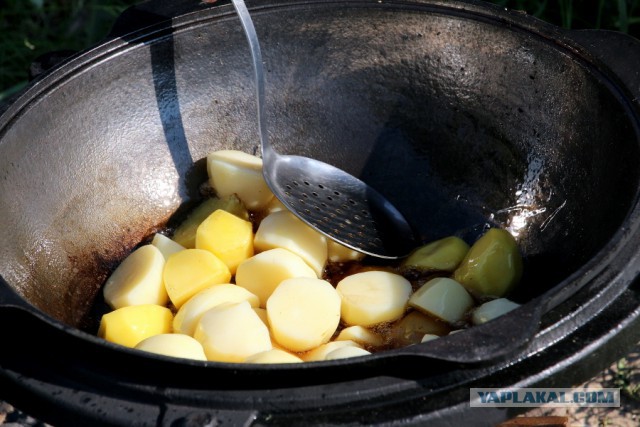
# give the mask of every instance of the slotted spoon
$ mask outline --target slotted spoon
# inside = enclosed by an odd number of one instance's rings
[[[318,160],[300,156],[279,154],[272,147],[268,139],[264,109],[265,87],[261,53],[258,38],[251,18],[243,0],[232,0],[250,46],[255,76],[258,121],[263,163],[263,175],[272,192],[290,211],[310,226],[339,243],[350,248],[375,257],[393,259],[405,256],[417,245],[412,229],[402,214],[382,195],[359,179],[338,168]]]

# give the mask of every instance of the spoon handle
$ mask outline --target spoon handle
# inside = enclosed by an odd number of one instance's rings
[[[258,39],[253,22],[249,13],[243,0],[231,0],[239,17],[250,47],[255,75],[257,110],[257,115],[262,154],[263,160],[275,154],[269,143],[268,138],[265,116],[265,105],[264,107],[265,91],[264,72],[262,62],[262,57]]]

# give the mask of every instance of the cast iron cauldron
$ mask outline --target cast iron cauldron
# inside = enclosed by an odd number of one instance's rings
[[[258,145],[250,54],[237,18],[227,1],[215,4],[189,1],[150,1],[125,12],[105,43],[74,56],[39,78],[0,116],[0,210],[4,224],[0,232],[0,323],[3,333],[0,355],[0,397],[55,425],[209,425],[227,422],[234,425],[426,423],[433,425],[488,425],[516,414],[499,408],[469,409],[469,387],[570,386],[587,379],[627,351],[640,337],[639,243],[640,89],[640,42],[610,32],[569,32],[479,1],[269,1],[248,3],[262,44],[267,77],[268,113],[273,143],[282,152],[312,156],[351,171],[383,193],[413,222],[425,242],[455,233],[472,241],[488,224],[507,227],[517,238],[526,261],[525,279],[513,298],[524,306],[489,324],[428,343],[356,359],[298,365],[255,366],[196,362],[143,354],[105,342],[93,336],[100,311],[100,286],[119,260],[155,231],[171,225],[199,200],[198,188],[206,175],[202,159],[211,151],[228,147],[257,153]]]

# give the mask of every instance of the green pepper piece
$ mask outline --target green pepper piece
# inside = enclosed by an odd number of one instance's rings
[[[521,255],[516,242],[512,235],[507,230],[492,228],[474,243],[464,259],[454,273],[453,278],[460,283],[472,293],[478,296],[489,296],[500,297],[508,293],[519,281],[522,275],[523,264]]]
[[[469,245],[461,239],[455,236],[451,236],[430,243],[419,248],[412,252],[406,260],[402,263],[401,268],[404,270],[417,270],[421,272],[430,271],[444,271],[451,272],[455,270],[463,259],[469,250]]]

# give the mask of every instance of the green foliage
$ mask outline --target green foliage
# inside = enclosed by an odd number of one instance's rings
[[[524,11],[539,18],[568,29],[582,29],[589,28],[615,30],[631,34],[640,37],[640,0],[493,0],[493,3],[512,9]]]
[[[622,358],[617,362],[613,380],[614,386],[620,388],[621,392],[627,396],[637,401],[640,401],[640,385],[634,381],[634,375],[638,374],[630,367],[626,358]]]
[[[42,53],[65,49],[82,50],[98,42],[107,34],[116,17],[127,7],[142,0],[0,0],[0,84],[0,102],[26,85],[29,64]],[[565,28],[598,28],[618,30],[628,33],[640,38],[640,0],[491,0],[492,2],[507,8],[525,11],[529,14]]]
[[[107,34],[116,17],[127,7],[134,4],[137,0],[0,0],[0,74],[0,102],[21,89],[26,83],[30,63],[41,54],[53,51],[67,49],[79,51],[93,45]]]

